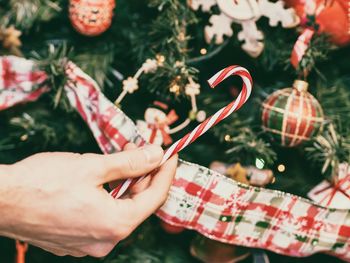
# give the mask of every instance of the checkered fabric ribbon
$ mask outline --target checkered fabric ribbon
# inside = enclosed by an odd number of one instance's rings
[[[157,211],[157,215],[169,224],[180,226],[195,230],[212,239],[242,246],[263,248],[289,256],[302,257],[321,252],[330,254],[350,262],[350,210],[332,209],[319,206],[305,199],[285,193],[242,185],[224,176],[204,167],[186,162],[181,160],[167,200],[164,206]],[[127,142],[133,142],[140,146],[146,143],[138,133],[134,123],[120,110],[113,105],[102,93],[95,82],[80,69],[72,63],[67,64],[67,74],[70,79],[65,86],[66,93],[73,107],[77,109],[92,131],[100,147],[104,153],[111,153],[120,151]],[[17,57],[2,57],[0,61],[19,66],[6,67],[12,75],[23,74],[32,74],[35,70],[32,62]],[[22,95],[22,81],[9,86],[0,83],[0,102],[12,101],[17,93]],[[43,79],[39,79],[30,85],[34,92],[21,97],[22,102],[34,100],[31,94],[37,92],[37,84],[43,83]],[[26,73],[20,69],[21,64],[27,64]],[[0,105],[2,109],[7,108],[15,103]],[[7,72],[2,67],[1,76],[7,76]],[[13,90],[10,94],[7,90]]]
[[[42,85],[46,79],[46,75],[45,72],[33,68],[33,62],[27,60],[21,59],[14,57],[4,57],[0,59],[0,111],[23,101],[33,101],[37,99],[41,94],[48,90],[47,86]]]

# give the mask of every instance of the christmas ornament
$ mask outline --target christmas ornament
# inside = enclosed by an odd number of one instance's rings
[[[193,118],[200,122],[204,120],[206,115],[204,111],[198,111],[197,108],[192,105],[192,109],[189,114],[189,117],[187,118],[181,123],[175,127],[170,128],[170,124],[171,125],[179,119],[174,109],[170,110],[168,105],[159,101],[155,101],[152,105],[147,108],[144,115],[144,120],[139,120],[136,122],[138,130],[143,137],[148,142],[152,144],[163,145],[167,146],[172,143],[172,139],[170,135],[178,132],[187,127],[190,123]],[[191,116],[194,115],[194,117]]]
[[[140,133],[146,141],[152,144],[163,145],[168,145],[172,143],[172,139],[169,135],[175,132],[168,127],[178,120],[178,116],[173,109],[169,111],[169,107],[164,103],[156,101],[145,111],[145,121],[137,120],[137,127]]]
[[[148,142],[160,145],[164,144],[167,145],[172,142],[171,138],[166,134],[172,134],[180,131],[188,126],[192,120],[196,120],[199,122],[205,121],[206,115],[204,111],[199,111],[197,107],[196,96],[200,95],[200,85],[197,83],[190,77],[185,87],[185,94],[189,96],[191,100],[191,110],[188,117],[180,124],[174,128],[170,129],[168,126],[175,121],[173,118],[166,120],[164,115],[159,107],[157,111],[152,107],[148,108],[145,113],[145,121],[138,121],[139,128],[141,132],[145,137]],[[155,73],[159,67],[162,67],[165,61],[165,57],[162,55],[157,55],[155,59],[147,59],[133,77],[129,77],[123,81],[123,90],[122,92],[115,101],[116,106],[120,107],[122,101],[128,93],[130,94],[139,89],[138,80],[144,74]],[[176,83],[170,87],[170,92],[174,93],[178,95],[180,92],[180,86]],[[152,135],[156,129],[163,135],[161,136]],[[182,67],[183,63],[176,62],[174,66],[178,67]],[[168,108],[168,106],[164,106],[162,110],[165,110],[164,107]],[[155,140],[154,136],[159,138]],[[157,117],[157,121],[153,119]],[[169,117],[175,117],[174,116],[167,116]]]
[[[278,191],[242,185],[216,172],[199,165],[180,160],[166,203],[158,210],[157,214],[161,219],[170,224],[194,230],[212,239],[226,243],[266,249],[282,254],[291,256],[304,257],[319,252],[325,253],[350,261],[350,227],[349,222],[350,210],[331,209],[317,205],[305,199]],[[138,147],[145,143],[131,120],[103,95],[96,82],[71,62],[68,62],[66,70],[68,80],[64,88],[69,102],[78,112],[90,128],[103,153],[109,154],[121,151],[128,142],[134,142]],[[31,101],[38,90],[42,92],[49,91],[37,89],[42,79],[33,78],[28,81],[15,76],[30,75],[37,72],[35,64],[31,61],[16,57],[0,57],[0,64],[10,64],[6,69],[0,68],[0,109],[6,109],[14,104],[6,102],[26,102]],[[3,85],[5,76],[9,70],[16,81],[12,82],[8,85]],[[31,87],[27,92],[23,92],[23,83]],[[25,69],[15,65],[26,65]]]
[[[188,0],[189,5],[192,9],[197,10],[201,7],[204,12],[209,12],[211,7],[215,5],[219,6],[220,14],[211,15],[209,21],[211,25],[205,27],[205,37],[207,42],[210,43],[214,38],[216,44],[222,44],[224,41],[224,36],[232,37],[233,33],[231,26],[232,22],[242,24],[242,31],[238,32],[238,39],[243,42],[242,49],[253,57],[258,57],[261,53],[263,51],[264,45],[262,41],[264,37],[262,32],[257,29],[256,22],[262,16],[268,17],[270,26],[277,26],[279,21],[285,29],[297,26],[300,20],[292,8],[285,9],[281,0],[274,3],[270,2],[267,0],[242,0],[238,1],[216,0]]]
[[[115,0],[70,0],[69,5],[69,16],[73,27],[80,33],[87,36],[96,36],[101,34],[107,30],[110,26],[112,22],[113,15],[113,11],[115,7]]]
[[[290,61],[294,68],[298,68],[299,64],[306,52],[309,46],[309,44],[315,32],[314,30],[306,28],[298,38],[293,48],[291,55]]]
[[[13,55],[21,56],[21,52],[19,48],[20,46],[21,48],[22,44],[20,40],[20,36],[22,35],[22,32],[18,30],[13,26],[11,26],[7,28],[0,28],[0,42],[2,42],[2,46],[6,49],[8,49],[10,53],[15,54]]]
[[[188,117],[180,124],[170,129],[170,125],[177,121],[178,117],[174,109],[169,111],[169,107],[164,103],[157,101],[155,102],[145,111],[144,120],[138,120],[137,125],[138,129],[147,142],[159,145],[169,145],[172,141],[170,135],[180,131],[189,125],[191,121],[195,119],[201,122],[205,119],[205,112],[199,111],[197,107],[196,96],[200,94],[200,85],[194,82],[192,78],[189,78],[188,83],[185,87],[185,94],[191,98],[191,104],[192,108]],[[129,77],[123,81],[123,92],[118,97],[115,102],[115,105],[119,106],[122,101],[128,93],[132,93],[139,89],[138,80],[142,75],[142,74],[155,73],[158,68],[162,66],[165,61],[165,57],[157,54],[156,59],[147,59],[133,77]],[[180,87],[177,85],[176,91],[169,90],[176,93],[180,91]],[[181,66],[178,62],[176,66]]]
[[[226,118],[235,111],[241,108],[246,102],[251,95],[252,87],[252,79],[249,72],[245,68],[238,66],[234,65],[226,68],[216,73],[213,77],[208,80],[209,85],[214,88],[223,81],[232,75],[236,75],[241,77],[243,81],[242,92],[238,95],[237,99],[221,109],[213,115],[200,124],[191,132],[184,136],[184,137],[173,144],[165,151],[163,158],[160,165],[164,164],[167,160],[193,142],[199,137],[206,132],[212,127],[221,121]],[[116,198],[119,198],[126,190],[137,182],[143,179],[146,176],[143,176],[138,179],[129,179],[120,185],[111,192],[111,195]]]
[[[139,89],[138,83],[138,79],[142,76],[142,74],[154,73],[158,68],[158,67],[162,65],[164,61],[160,56],[157,60],[155,59],[148,59],[143,63],[141,67],[136,73],[133,77],[129,77],[125,80],[123,82],[123,90],[122,92],[115,101],[115,105],[120,106],[120,105],[122,101],[128,93],[131,94],[135,92],[135,91]]]
[[[339,165],[338,172],[338,176],[334,177],[333,183],[325,180],[323,181],[315,187],[308,193],[308,197],[320,205],[338,209],[350,209],[350,165],[347,163],[343,163]]]
[[[167,223],[161,220],[160,221],[160,225],[164,231],[168,233],[169,234],[178,234],[182,233],[185,229],[184,227],[175,226]]]
[[[293,88],[286,88],[273,93],[262,103],[262,121],[263,129],[271,134],[275,140],[283,146],[290,147],[296,146],[309,139],[318,133],[324,121],[323,111],[319,103],[311,94],[307,92],[308,83],[300,80],[296,80],[293,85]]]
[[[275,179],[271,170],[265,169],[258,169],[252,166],[242,167],[240,163],[233,164],[229,165],[222,162],[215,161],[210,164],[210,169],[211,169],[229,177],[230,178],[241,183],[260,187],[264,187],[268,184],[273,183]]]
[[[191,78],[189,78],[189,82],[185,87],[185,94],[189,96],[191,100],[191,103],[192,109],[189,114],[188,120],[187,121],[189,122],[194,119],[195,119],[199,122],[203,122],[206,118],[206,112],[202,110],[200,111],[198,111],[196,96],[198,96],[200,93],[200,85],[197,83]]]
[[[335,44],[340,46],[344,46],[350,43],[350,31],[349,0],[334,0],[330,1],[320,0],[286,0],[287,6],[292,7],[296,10],[297,15],[300,17],[303,25],[307,27],[308,17],[313,16],[315,17],[315,21],[319,26],[319,31],[327,34],[331,36],[331,41]]]

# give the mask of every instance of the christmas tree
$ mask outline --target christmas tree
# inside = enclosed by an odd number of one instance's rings
[[[192,181],[200,186],[200,180],[212,180],[225,186],[216,194],[236,211],[248,211],[261,214],[266,211],[261,206],[251,209],[259,197],[250,197],[243,207],[234,207],[242,197],[234,193],[224,197],[227,188],[258,195],[271,195],[268,205],[282,207],[284,202],[297,202],[301,206],[283,207],[292,212],[284,217],[277,213],[265,217],[263,221],[248,220],[249,215],[222,211],[206,210],[208,219],[199,224],[184,223],[180,220],[196,205],[189,194],[177,195],[173,191],[164,207],[140,226],[131,236],[122,242],[105,259],[58,257],[31,246],[25,256],[28,262],[175,262],[251,262],[255,260],[277,262],[339,262],[350,259],[347,250],[350,245],[350,190],[350,122],[350,24],[349,3],[345,0],[324,1],[320,0],[301,1],[289,0],[276,2],[240,0],[234,2],[219,0],[77,0],[0,0],[0,50],[2,58],[27,59],[46,76],[44,81],[30,77],[34,84],[44,91],[34,98],[20,101],[19,94],[12,96],[16,102],[27,102],[9,108],[4,100],[6,84],[22,81],[5,68],[7,59],[2,62],[0,81],[0,163],[11,164],[35,153],[45,151],[96,152],[112,152],[96,135],[96,131],[75,104],[67,86],[72,77],[67,71],[71,62],[81,69],[76,74],[88,81],[94,80],[103,94],[130,118],[146,141],[167,147],[190,132],[208,117],[235,100],[242,101],[242,107],[181,152],[180,158],[189,162],[179,167],[177,176],[194,169]],[[292,216],[302,214],[306,206],[326,214],[318,221],[300,221],[302,230],[281,236],[269,225],[280,224],[272,221],[282,218],[284,223]],[[245,79],[230,77],[212,90],[206,81],[222,69],[231,73],[238,69],[230,65],[238,65],[248,70],[254,83],[251,96],[247,95]],[[340,230],[335,230],[327,245],[315,229],[317,224],[328,225],[326,219],[337,213],[344,217]],[[0,262],[11,262],[24,246],[16,249],[15,241],[2,238],[0,242]],[[210,232],[213,216],[209,213],[218,213],[215,223],[220,222],[220,227],[230,221],[235,229],[217,228]],[[174,202],[182,207],[176,211],[176,220],[169,217]],[[276,235],[266,242],[263,229],[270,229]],[[285,238],[291,236],[299,242],[300,247],[292,246]],[[204,204],[213,202],[212,197],[201,197]],[[134,129],[133,123],[118,129]],[[215,189],[203,189],[205,193],[215,193]],[[238,74],[247,76],[243,68]],[[310,255],[322,251],[330,255],[320,254]]]

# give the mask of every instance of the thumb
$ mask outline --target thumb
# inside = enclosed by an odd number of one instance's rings
[[[158,167],[162,159],[164,153],[162,148],[160,146],[152,145],[147,145],[140,148],[127,150],[119,153],[107,155],[99,155],[102,167],[102,171],[100,175],[98,175],[99,179],[97,180],[102,184],[107,183],[115,180],[128,178],[137,177],[141,176],[150,172]]]

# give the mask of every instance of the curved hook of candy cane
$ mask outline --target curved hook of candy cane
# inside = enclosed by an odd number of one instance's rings
[[[214,88],[227,78],[233,75],[236,75],[241,77],[243,81],[242,89],[236,100],[233,101],[229,104],[221,109],[213,115],[197,126],[193,131],[189,133],[181,139],[177,141],[169,148],[165,152],[162,160],[160,165],[164,164],[167,160],[193,142],[199,137],[222,120],[226,118],[235,111],[239,109],[247,101],[251,94],[252,90],[253,82],[250,73],[245,68],[238,66],[234,65],[226,68],[216,73],[213,77],[208,80],[209,85]],[[116,188],[110,193],[114,198],[119,198],[130,187],[136,183],[142,180],[145,176],[143,176],[138,179],[129,179],[127,180]]]
[[[214,88],[227,78],[231,76],[236,75],[241,77],[243,81],[242,89],[236,100],[232,101],[231,103],[226,106],[222,108],[212,116],[207,118],[204,122],[200,123],[193,131],[189,133],[181,139],[175,142],[171,147],[167,149],[164,155],[162,160],[161,165],[165,163],[169,158],[183,149],[190,144],[207,131],[221,121],[243,106],[250,96],[252,91],[253,82],[250,74],[247,69],[239,66],[234,65],[226,68],[216,73],[213,77],[208,80],[209,85]]]

